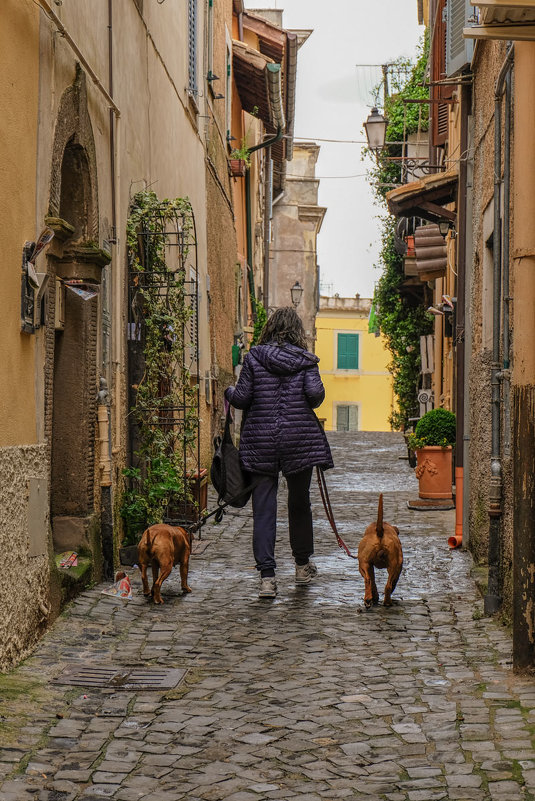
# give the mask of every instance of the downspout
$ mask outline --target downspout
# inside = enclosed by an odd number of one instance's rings
[[[500,376],[503,383],[504,429],[504,440],[503,445],[504,455],[509,456],[511,451],[510,367],[510,330],[509,326],[511,297],[509,283],[510,263],[510,200],[511,178],[511,114],[512,108],[511,77],[511,69],[509,69],[506,76],[505,87],[504,140],[504,166],[503,215],[504,219],[503,238],[503,329],[503,368]]]
[[[501,458],[500,413],[500,391],[501,297],[502,266],[501,191],[501,164],[502,158],[501,135],[501,119],[502,101],[506,76],[513,64],[513,49],[510,45],[496,82],[494,120],[495,125],[494,158],[494,220],[493,243],[493,345],[491,375],[491,470],[489,496],[488,588],[484,601],[485,614],[493,614],[498,611],[501,605],[500,586],[500,561],[502,514],[502,496],[503,482]]]
[[[245,177],[246,224],[247,250],[247,267],[249,291],[252,309],[253,318],[256,322],[256,295],[254,283],[253,266],[253,246],[252,223],[251,181],[250,169],[247,169]],[[250,148],[250,153],[269,147],[282,139],[284,129],[280,125],[275,136],[261,143]],[[279,66],[277,65],[267,65],[270,66]]]
[[[248,152],[252,153],[270,147],[281,140],[284,134],[285,122],[282,100],[281,73],[281,64],[268,64],[266,68],[270,103],[273,119],[277,126],[276,135],[250,148]],[[247,251],[247,264],[249,291],[252,309],[253,318],[256,322],[256,296],[254,284],[253,265],[252,207],[251,198],[251,186],[250,169],[247,169],[245,179],[246,221]]]
[[[273,172],[273,163],[271,157],[271,148],[269,147],[266,152],[266,162],[267,166],[264,187],[264,265],[263,288],[263,304],[266,310],[269,308],[269,300],[270,256],[269,249],[270,241],[272,210]]]
[[[470,370],[472,350],[472,320],[471,304],[473,277],[473,226],[470,222],[465,229],[466,242],[465,247],[465,298],[464,357],[465,361],[464,412],[463,449],[463,518],[462,523],[463,547],[469,547],[470,541],[470,493],[471,489],[470,450],[471,427],[470,412]],[[473,147],[474,139],[473,130],[474,126],[472,108],[473,100],[471,96],[467,122],[466,203],[466,220],[473,221]]]
[[[459,86],[461,106],[461,159],[459,167],[459,183],[457,217],[457,283],[456,292],[457,298],[455,328],[456,356],[456,417],[457,421],[456,432],[455,462],[456,512],[455,536],[457,542],[462,543],[463,532],[464,468],[465,400],[466,383],[465,378],[465,334],[466,328],[465,315],[466,277],[467,183],[468,168],[466,155],[468,150],[468,124],[470,93],[468,87]]]

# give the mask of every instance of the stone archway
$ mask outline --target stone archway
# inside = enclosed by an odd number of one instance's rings
[[[87,106],[85,74],[77,64],[75,80],[64,92],[59,107],[53,147],[48,224],[55,232],[54,245],[49,252],[49,270],[55,290],[50,292],[47,334],[47,355],[46,424],[50,448],[52,537],[55,551],[74,550],[91,552],[95,575],[100,572],[99,497],[96,492],[95,439],[98,382],[97,369],[97,349],[99,322],[98,297],[87,300],[66,286],[66,280],[90,281],[99,286],[102,268],[110,261],[110,256],[99,248],[97,173],[94,139]]]

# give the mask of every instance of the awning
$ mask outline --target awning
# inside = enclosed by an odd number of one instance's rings
[[[458,177],[457,173],[450,171],[446,173],[436,173],[398,187],[387,193],[386,198],[389,210],[394,215],[398,217],[419,217],[434,222],[446,219],[455,223],[456,213],[443,207],[456,201]]]
[[[275,63],[267,56],[237,40],[233,40],[233,72],[242,107],[247,112],[251,114],[255,113],[262,121],[267,130],[275,132],[279,127],[284,128],[285,123],[283,107],[280,69],[280,65]]]
[[[469,26],[463,29],[463,34],[466,38],[481,39],[497,39],[515,41],[523,40],[530,41],[535,40],[535,0],[480,0],[471,0],[471,5],[476,5],[480,10],[480,24]]]
[[[295,107],[295,96],[297,61],[297,53],[300,46],[307,39],[299,36],[299,32],[287,31],[264,17],[246,11],[243,15],[242,20],[244,29],[254,33],[258,40],[259,51],[281,67],[281,79],[283,107],[285,120],[285,137],[272,147],[272,157],[274,161],[281,162],[292,159]]]

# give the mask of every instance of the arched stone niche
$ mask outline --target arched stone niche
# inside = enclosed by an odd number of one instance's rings
[[[99,229],[98,220],[98,200],[96,155],[94,137],[87,105],[87,95],[86,76],[78,63],[73,84],[64,91],[59,107],[53,145],[49,207],[49,217],[64,220],[75,228],[71,236],[74,241],[89,241],[98,242]],[[66,183],[72,178],[72,186],[66,191]],[[76,216],[77,220],[70,219],[67,215]],[[83,219],[83,228],[79,227]]]
[[[88,549],[95,555],[96,520],[95,444],[97,377],[97,347],[99,326],[97,297],[87,300],[65,286],[60,279],[74,279],[100,283],[102,269],[110,260],[109,254],[99,248],[98,180],[94,138],[87,105],[86,75],[77,64],[74,82],[64,91],[58,111],[52,154],[48,224],[56,232],[48,252],[49,272],[55,276],[55,291],[49,293],[49,308],[47,336],[46,423],[50,447],[51,475],[51,518],[55,551]],[[60,326],[55,311],[56,297],[61,297],[64,313]]]

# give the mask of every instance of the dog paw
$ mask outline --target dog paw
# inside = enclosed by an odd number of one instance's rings
[[[163,605],[164,603],[163,599],[160,597],[158,598],[154,597],[154,603],[157,604]]]
[[[372,605],[372,603],[371,599],[366,599],[365,598],[364,603],[366,609],[370,609]]]
[[[184,595],[192,592],[192,589],[187,585],[184,587],[182,587],[182,594]]]

